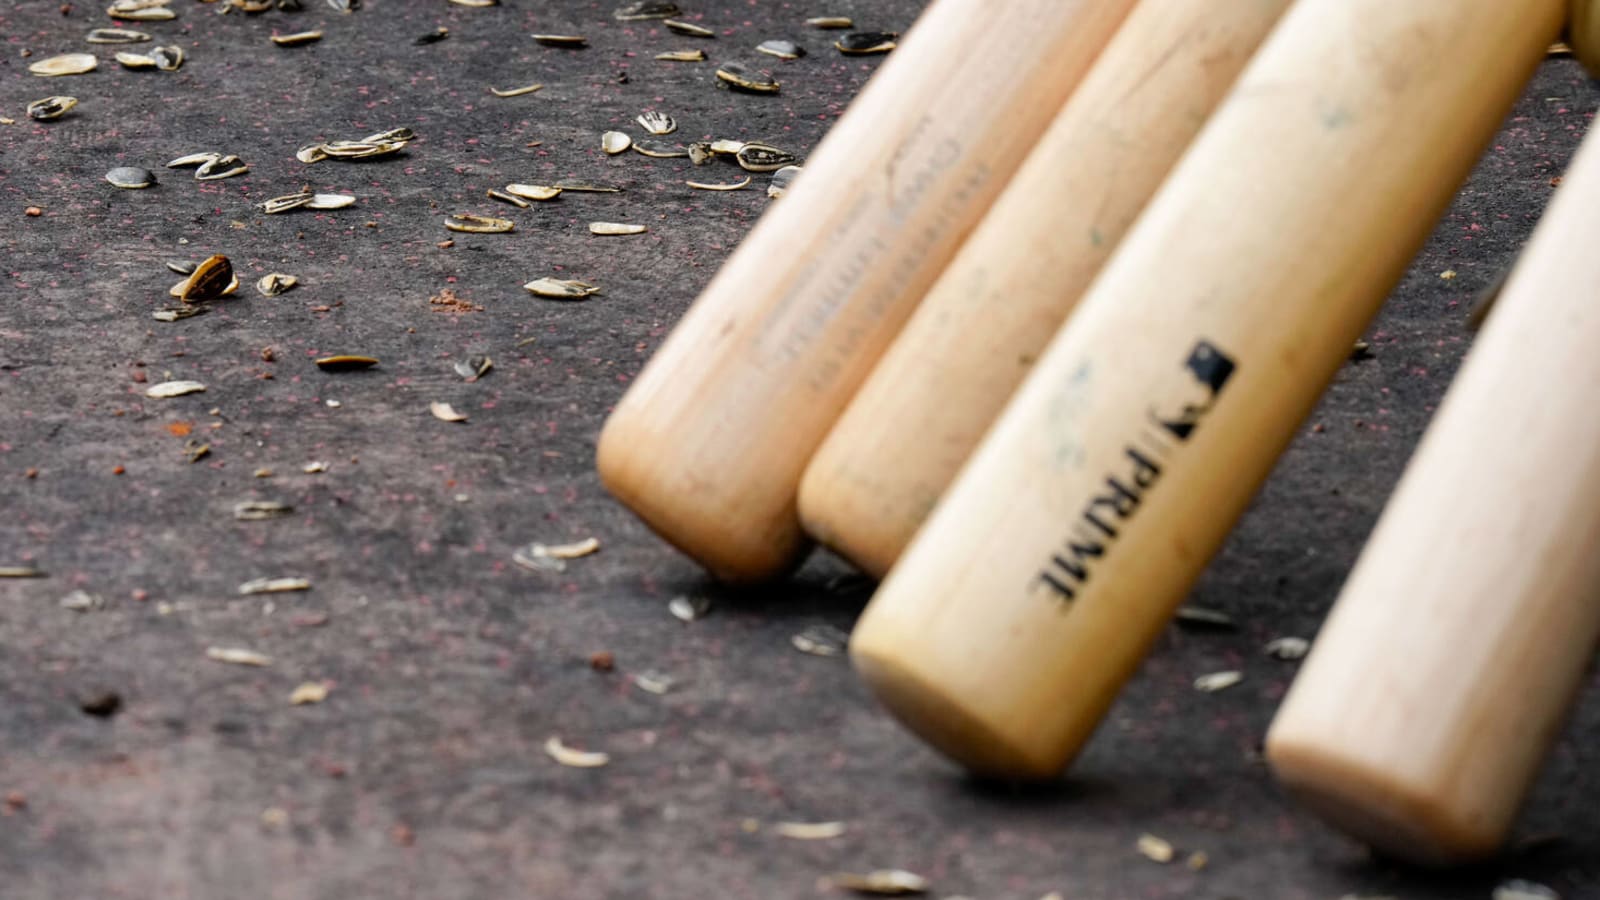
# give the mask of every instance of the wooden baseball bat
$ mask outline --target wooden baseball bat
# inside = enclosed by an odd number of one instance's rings
[[[599,437],[598,466],[604,484],[657,532],[728,582],[752,582],[781,575],[801,558],[806,546],[795,509],[802,470],[881,352],[1026,155],[1132,6],[1134,0],[934,0],[905,40],[825,138],[788,194],[762,217],[622,398]]]
[[[1600,307],[1594,302],[1600,264],[1591,244],[1600,227],[1600,136],[1590,136],[1579,153],[1392,497],[1268,734],[1268,757],[1281,782],[1326,819],[1387,853],[1423,863],[1455,862],[1490,855],[1500,847],[1582,680],[1600,634],[1600,421],[1593,411],[1593,391],[1600,387]]]
[[[878,578],[886,573],[1099,270],[1291,1],[1217,3],[1204,0],[1145,0],[1136,7],[1008,186],[921,303],[850,404],[804,473],[799,494],[800,519],[811,535]]]
[[[975,771],[1006,776],[1053,776],[1074,757],[1225,536],[1451,198],[1561,25],[1565,0],[1301,0],[1290,9],[1116,253],[869,604],[851,641],[853,662],[886,706],[933,745]]]

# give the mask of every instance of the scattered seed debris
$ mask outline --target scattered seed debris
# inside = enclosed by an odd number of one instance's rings
[[[1277,638],[1267,643],[1264,648],[1264,652],[1267,656],[1282,660],[1298,660],[1303,658],[1309,653],[1310,643],[1307,639],[1289,636]]]
[[[1206,868],[1209,863],[1209,858],[1207,854],[1201,851],[1195,851],[1188,856],[1185,861],[1185,865],[1189,870],[1197,872]]]
[[[224,255],[216,254],[201,262],[187,278],[176,286],[171,292],[185,303],[193,303],[216,299],[231,293],[237,289],[238,284],[230,260]]]
[[[1237,626],[1232,617],[1222,611],[1190,605],[1184,605],[1179,608],[1176,614],[1176,619],[1180,625],[1197,628],[1224,630],[1234,630]]]
[[[642,234],[648,231],[648,226],[633,224],[602,222],[593,222],[588,226],[590,233],[601,236],[622,236]]]
[[[587,46],[587,38],[578,35],[544,34],[533,34],[532,39],[541,44],[547,46],[574,49],[579,49]]]
[[[542,89],[544,85],[539,83],[534,83],[520,87],[502,90],[491,87],[490,91],[494,96],[504,98],[510,98],[536,92]]]
[[[687,180],[686,185],[691,188],[712,191],[737,191],[748,187],[752,182],[749,176],[736,183],[707,183]]]
[[[1228,670],[1203,675],[1195,679],[1194,688],[1199,691],[1207,693],[1214,693],[1222,691],[1239,684],[1243,679],[1243,673],[1235,670]]]
[[[787,60],[799,59],[805,55],[805,49],[794,42],[786,40],[765,40],[756,47],[757,52]]]
[[[543,744],[546,754],[563,766],[582,768],[593,768],[605,766],[611,761],[609,755],[601,752],[586,752],[567,747],[559,737],[552,736]]]
[[[145,396],[156,399],[167,399],[206,391],[206,386],[202,383],[195,381],[180,380],[160,383],[152,386],[145,391]]]
[[[707,38],[716,38],[716,33],[710,29],[691,23],[673,19],[666,19],[661,24],[671,32],[687,36]]]
[[[506,233],[515,230],[515,223],[510,220],[496,217],[457,213],[446,218],[445,229],[456,232],[485,234]]]
[[[315,704],[322,702],[328,697],[330,690],[324,683],[316,682],[305,682],[295,688],[289,697],[290,704],[295,706]]]
[[[152,36],[146,33],[134,30],[117,28],[97,28],[89,31],[85,38],[86,42],[93,44],[130,44],[152,41]]]
[[[560,558],[549,555],[548,548],[541,544],[534,543],[518,548],[513,554],[513,562],[520,567],[533,571],[563,572],[566,567],[565,561]]]
[[[435,418],[445,422],[454,423],[464,423],[468,421],[468,417],[458,412],[448,403],[436,401],[430,403],[430,412]]]
[[[326,472],[328,469],[328,463],[320,461],[313,461],[306,464],[302,467],[302,472],[306,474],[317,474]]]
[[[807,19],[805,24],[811,27],[820,29],[837,30],[849,29],[854,27],[853,18],[842,16],[826,16],[824,17],[816,17]]]
[[[636,673],[632,677],[633,683],[644,691],[657,695],[664,695],[670,691],[676,682],[672,677],[658,672],[647,671]]]
[[[154,174],[146,169],[135,167],[116,167],[106,173],[105,180],[117,188],[135,190],[148,188],[157,183]]]
[[[315,196],[312,192],[303,191],[271,198],[258,204],[258,208],[268,215],[277,215],[307,206]]]
[[[636,117],[636,122],[651,135],[660,136],[668,135],[676,131],[678,126],[675,120],[672,116],[656,111],[647,111]]]
[[[692,50],[668,51],[656,54],[655,59],[661,61],[684,62],[702,62],[707,60],[707,55],[703,50],[696,49]]]
[[[263,297],[276,297],[295,287],[298,283],[298,279],[292,275],[274,272],[264,276],[256,282],[255,288]]]
[[[633,143],[634,151],[648,157],[655,158],[684,158],[690,155],[688,149],[680,145],[670,144],[665,142],[641,140]]]
[[[598,539],[591,537],[580,541],[564,544],[543,547],[543,554],[560,559],[573,559],[588,556],[598,551],[601,545]],[[543,545],[533,545],[537,547]]]
[[[1159,837],[1147,833],[1140,836],[1137,842],[1137,849],[1140,854],[1155,862],[1165,864],[1170,862],[1174,859],[1175,853],[1173,846],[1167,841]]]
[[[486,196],[490,199],[496,200],[507,203],[522,209],[530,208],[531,204],[527,200],[509,193],[497,189],[491,188],[486,191]]]
[[[845,36],[834,42],[834,47],[844,55],[867,55],[888,53],[896,48],[898,34],[890,32],[857,32]]]
[[[754,71],[741,64],[729,62],[722,65],[716,70],[716,76],[720,84],[735,90],[760,94],[774,94],[780,91],[782,84],[768,74]]]
[[[363,370],[378,365],[379,360],[372,357],[357,355],[342,354],[315,359],[315,365],[322,370],[332,372],[342,372]]]
[[[294,509],[292,505],[278,501],[264,500],[250,500],[236,503],[233,508],[234,518],[241,521],[257,521],[284,517],[293,513]],[[264,477],[260,473],[268,470],[257,470],[256,477]]]
[[[674,617],[685,622],[692,622],[704,617],[710,611],[711,603],[709,598],[702,596],[694,596],[680,595],[669,601],[668,610]]]
[[[37,121],[46,121],[58,119],[79,104],[78,98],[70,96],[52,96],[33,101],[27,105],[26,112],[29,117]]]
[[[797,165],[787,165],[774,172],[768,185],[767,192],[768,197],[774,199],[781,197],[792,187],[802,168]]]
[[[28,71],[36,76],[47,77],[55,77],[87,73],[94,70],[99,63],[95,55],[84,53],[70,53],[47,58],[29,65]]]
[[[45,578],[46,573],[36,568],[29,566],[0,566],[0,578],[24,579]]]
[[[842,655],[848,644],[848,633],[829,625],[811,626],[791,637],[791,643],[798,651],[812,655],[828,657]]]
[[[244,648],[209,647],[205,652],[206,657],[212,660],[229,664],[260,667],[272,665],[272,657]]]
[[[156,47],[149,54],[150,58],[154,60],[156,68],[165,71],[175,71],[181,67],[185,60],[185,54],[181,47],[174,45]]]
[[[549,278],[540,278],[525,284],[524,288],[535,295],[549,299],[572,300],[582,300],[601,292],[598,287],[581,281]]]
[[[513,183],[505,186],[505,192],[514,196],[528,200],[539,201],[548,201],[557,199],[562,193],[562,188],[548,186]]]
[[[286,47],[299,46],[321,40],[323,36],[322,30],[311,30],[284,34],[274,34],[270,36],[271,42],[279,46]]]
[[[897,869],[883,869],[862,874],[850,873],[837,873],[826,878],[826,882],[833,887],[863,894],[894,896],[926,893],[931,887],[931,883],[923,877],[908,871]]]
[[[646,0],[646,2],[637,2],[621,8],[614,12],[614,18],[619,21],[635,21],[657,19],[672,19],[682,14],[681,10],[676,4],[669,2],[657,2],[657,0]]]
[[[607,131],[602,135],[601,146],[604,152],[609,155],[617,155],[625,152],[631,147],[632,141],[631,137],[625,133],[616,131]]]
[[[100,608],[103,604],[100,597],[80,589],[73,591],[59,601],[59,605],[64,609],[82,612]]]
[[[841,821],[810,823],[784,822],[774,825],[772,831],[780,836],[798,840],[824,840],[842,836],[847,830],[847,824]]]
[[[792,154],[772,146],[753,142],[744,145],[735,154],[736,160],[741,167],[748,171],[761,173],[772,172],[793,166],[798,159]]]
[[[469,383],[479,380],[490,372],[493,368],[493,360],[489,357],[484,355],[470,356],[464,361],[455,362],[452,367],[454,371]]]
[[[588,662],[590,668],[598,672],[612,672],[615,668],[615,659],[613,654],[608,651],[598,651],[589,655]]]
[[[249,595],[306,591],[311,589],[311,582],[307,579],[300,577],[277,577],[256,579],[242,584],[238,589],[239,595]]]

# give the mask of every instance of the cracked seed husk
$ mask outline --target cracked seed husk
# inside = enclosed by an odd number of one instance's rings
[[[76,97],[68,96],[51,96],[34,101],[28,104],[26,108],[27,115],[34,120],[43,121],[58,119],[77,105],[79,101]]]
[[[118,188],[135,190],[148,188],[156,183],[155,175],[148,170],[136,167],[118,167],[108,171],[104,178],[107,182]]]
[[[159,383],[148,388],[145,392],[145,396],[154,399],[168,399],[206,391],[206,386],[202,383],[190,380],[178,380]]]
[[[294,507],[289,504],[277,501],[253,500],[236,503],[233,508],[234,518],[241,521],[258,521],[283,517],[292,514]]]
[[[887,53],[896,48],[898,34],[890,32],[858,32],[844,36],[833,44],[844,55],[866,55]]]
[[[212,660],[229,664],[262,667],[272,665],[272,657],[244,648],[209,647],[206,651],[206,656]]]
[[[932,884],[925,878],[909,871],[897,869],[883,869],[862,874],[852,873],[836,873],[827,879],[833,886],[862,893],[889,896],[927,893]]]
[[[300,577],[271,577],[252,580],[241,585],[238,589],[239,595],[248,595],[307,591],[311,589],[311,582],[307,579]]]
[[[593,234],[601,236],[621,236],[642,234],[648,231],[647,226],[634,224],[601,222],[594,222],[589,224],[589,231]]]
[[[292,275],[274,272],[264,276],[258,280],[255,286],[258,293],[265,297],[276,297],[293,288],[298,284],[298,279]]]
[[[677,123],[672,116],[652,110],[642,113],[636,117],[636,122],[648,132],[656,136],[664,136],[672,133],[677,130]]]
[[[430,402],[430,411],[433,416],[441,421],[452,423],[464,423],[468,421],[468,417],[455,410],[450,404],[438,401]]]
[[[515,223],[508,219],[470,214],[454,214],[446,218],[445,228],[451,231],[465,233],[488,234],[507,233],[515,230]]]
[[[524,288],[535,295],[549,299],[572,300],[582,300],[600,292],[600,288],[582,281],[550,278],[540,278],[525,284]]]
[[[1230,670],[1206,674],[1195,679],[1194,688],[1199,691],[1207,693],[1214,693],[1222,691],[1239,684],[1243,679],[1243,673],[1235,670]]]
[[[98,64],[97,58],[92,54],[80,53],[68,53],[47,58],[29,65],[28,71],[36,76],[47,77],[56,77],[86,73],[94,70]]]
[[[567,747],[559,737],[552,736],[544,743],[544,752],[558,763],[564,766],[579,768],[595,768],[607,765],[611,759],[606,753],[583,751]]]

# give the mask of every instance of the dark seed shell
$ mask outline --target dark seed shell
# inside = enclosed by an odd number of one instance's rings
[[[180,292],[179,299],[186,303],[196,303],[220,297],[233,281],[233,272],[230,260],[226,256],[218,254],[206,259],[197,266]]]
[[[886,53],[895,49],[898,34],[890,32],[855,32],[841,38],[834,43],[835,48],[847,55],[862,55]]]

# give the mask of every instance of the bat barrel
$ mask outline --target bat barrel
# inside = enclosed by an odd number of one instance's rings
[[[1600,630],[1600,421],[1592,407],[1600,382],[1600,309],[1594,297],[1600,265],[1591,245],[1600,225],[1600,134],[1586,140],[1402,478],[1268,735],[1268,758],[1281,781],[1334,824],[1393,855],[1424,862],[1454,862],[1488,855],[1500,847],[1579,686]]]
[[[852,659],[885,703],[933,744],[972,768],[997,774],[1034,775],[1058,771],[1077,753],[1224,538],[1450,200],[1561,27],[1565,0],[1301,0],[1289,10],[1097,279],[872,600],[852,638]]]
[[[1218,4],[1209,0],[1142,0],[1041,139],[1037,147],[925,298],[858,393],[806,470],[799,493],[800,516],[809,534],[877,577],[887,572],[1111,253],[1291,1]]]
[[[796,496],[803,467],[913,307],[1015,170],[1132,6],[1134,0],[1015,0],[1004,5],[972,0],[937,0],[812,155],[794,186],[757,224],[629,389],[602,431],[597,461],[604,485],[664,537],[728,581],[759,581],[782,574],[800,559],[806,546],[796,511]]]

